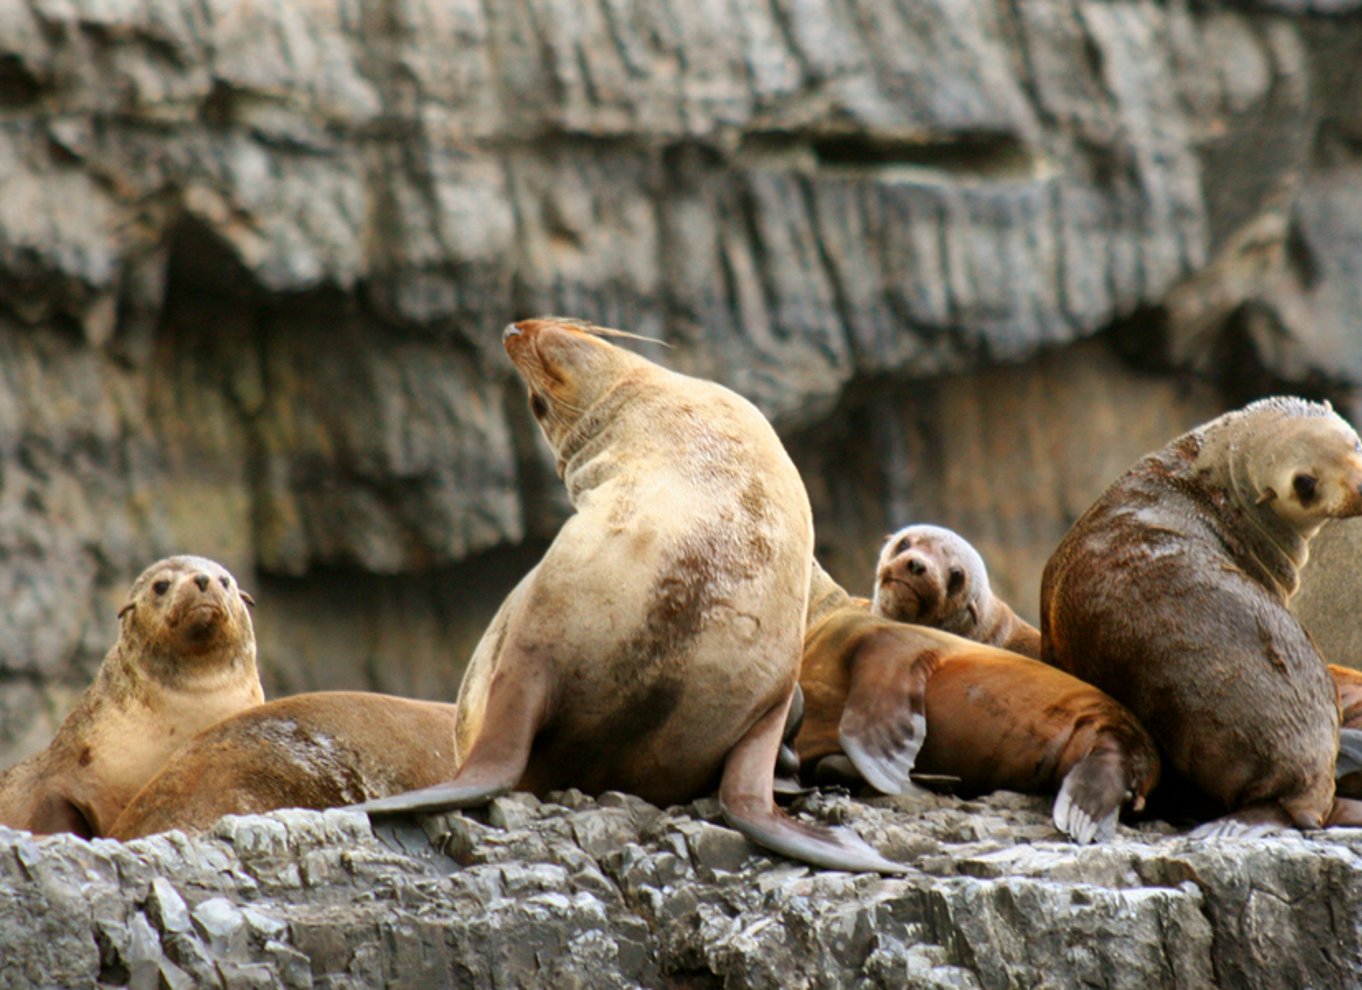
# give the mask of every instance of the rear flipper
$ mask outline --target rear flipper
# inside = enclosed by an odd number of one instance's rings
[[[1341,779],[1348,775],[1362,771],[1362,729],[1342,728],[1340,732],[1340,746],[1336,763],[1335,774],[1336,779]]]
[[[1200,825],[1189,833],[1191,838],[1260,838],[1280,832],[1294,825],[1291,817],[1278,803],[1246,806],[1232,813]]]
[[[925,691],[928,678],[940,663],[935,650],[914,656],[905,653],[894,635],[881,633],[865,637],[851,661],[851,679],[839,726],[839,745],[867,782],[884,794],[900,794],[911,789],[910,775],[926,735]]]
[[[794,741],[803,723],[805,710],[802,688],[797,683],[787,717],[776,764],[775,792],[781,795],[790,795],[806,793],[807,789],[802,787],[799,780],[800,760],[794,746]]]
[[[759,845],[783,855],[821,867],[861,872],[900,873],[907,871],[907,865],[887,860],[850,830],[813,826],[794,820],[777,809],[772,799],[774,766],[789,703],[788,698],[765,713],[727,755],[720,789],[720,802],[728,824]]]
[[[524,775],[534,737],[543,721],[547,696],[547,677],[507,675],[503,669],[494,675],[490,684],[483,726],[464,763],[448,782],[351,806],[351,810],[363,811],[371,815],[437,812],[480,805],[514,788]]]
[[[1336,797],[1335,801],[1330,813],[1325,822],[1325,827],[1362,827],[1362,801],[1350,799],[1346,797]]]
[[[1132,795],[1127,783],[1128,771],[1124,757],[1116,750],[1103,748],[1094,750],[1072,767],[1064,779],[1053,806],[1052,819],[1057,828],[1079,844],[1087,844],[1094,841],[1108,841],[1114,837],[1120,808]]]

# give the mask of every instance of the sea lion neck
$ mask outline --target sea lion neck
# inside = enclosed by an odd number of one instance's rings
[[[619,466],[611,454],[616,435],[627,430],[625,408],[647,395],[646,384],[634,376],[622,376],[606,390],[583,412],[557,445],[556,467],[574,507],[589,492],[615,476]]]
[[[1286,603],[1299,586],[1299,572],[1308,559],[1308,541],[1265,504],[1260,504],[1260,495],[1250,478],[1246,462],[1251,453],[1237,438],[1245,429],[1243,412],[1228,415],[1207,425],[1200,433],[1200,443],[1192,464],[1210,490],[1221,492],[1220,497],[1211,497],[1210,504],[1217,515],[1228,519],[1229,525],[1220,528],[1237,536],[1226,547],[1258,581]]]

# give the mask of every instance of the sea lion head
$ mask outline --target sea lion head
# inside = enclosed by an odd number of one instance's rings
[[[1248,487],[1240,496],[1250,498],[1259,510],[1269,511],[1302,537],[1308,538],[1327,520],[1362,515],[1362,444],[1353,428],[1327,405],[1293,398],[1274,398],[1254,403],[1243,410],[1247,421],[1266,420],[1253,425],[1254,441],[1238,445],[1237,458],[1242,464],[1240,485]]]
[[[621,381],[656,368],[651,361],[609,343],[604,337],[625,337],[639,340],[635,335],[564,317],[544,317],[524,320],[508,325],[503,332],[503,344],[513,364],[528,386],[530,410],[558,457],[561,474],[565,442],[601,399],[616,389]]]
[[[926,523],[906,527],[887,537],[877,565],[873,609],[876,614],[895,620],[933,626],[960,635],[967,635],[983,620],[982,608],[991,595],[984,561],[971,545],[951,530]]]
[[[247,606],[254,602],[224,567],[206,558],[185,555],[166,558],[148,567],[132,584],[126,604],[118,611],[121,622],[120,641],[128,647],[127,654],[146,658],[147,663],[160,665],[159,675],[171,677],[200,665],[217,665],[225,650],[231,659],[241,656],[254,660],[255,644],[253,629]]]

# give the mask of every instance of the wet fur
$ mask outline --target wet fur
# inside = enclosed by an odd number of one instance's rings
[[[1137,463],[1077,521],[1046,566],[1042,588],[1043,658],[1103,688],[1131,708],[1156,738],[1169,764],[1224,813],[1317,828],[1333,809],[1333,766],[1338,747],[1339,711],[1335,686],[1310,638],[1285,607],[1306,556],[1306,540],[1325,519],[1362,512],[1362,460],[1354,433],[1326,407],[1291,399],[1264,400],[1193,430]],[[1297,461],[1318,475],[1318,498],[1295,500],[1291,484]]]
[[[68,831],[91,838],[103,835],[130,799],[178,747],[204,727],[264,700],[257,669],[255,640],[245,595],[225,568],[204,558],[182,556],[164,559],[149,567],[134,583],[120,615],[120,634],[96,675],[47,748],[0,774],[0,823],[41,833]],[[194,578],[206,574],[206,588],[197,587]],[[155,590],[159,581],[168,585],[163,594]]]
[[[1103,692],[1041,662],[937,630],[876,617],[853,598],[831,608],[824,590],[821,618],[812,623],[806,638],[801,680],[806,714],[795,744],[803,765],[810,770],[824,757],[842,752],[849,709],[858,693],[892,707],[888,712],[866,707],[876,720],[906,727],[909,710],[925,715],[925,739],[919,739],[913,772],[957,777],[961,794],[976,795],[1002,788],[1030,793],[1056,793],[1079,764],[1092,759],[1094,770],[1077,778],[1076,801],[1102,820],[1128,801],[1138,808],[1159,777],[1159,760],[1152,739],[1130,712]],[[856,682],[869,678],[873,690],[865,691]]]
[[[320,692],[292,696],[255,707],[207,728],[183,746],[135,796],[109,830],[109,837],[125,840],[174,829],[190,832],[206,830],[224,815],[261,813],[282,808],[327,809],[430,786],[446,778],[453,758],[456,706],[359,692]]]

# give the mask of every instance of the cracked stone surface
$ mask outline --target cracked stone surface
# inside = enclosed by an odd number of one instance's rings
[[[525,795],[503,796],[484,811],[376,826],[352,812],[289,812],[223,820],[207,835],[190,839],[176,832],[127,844],[0,832],[0,985],[298,987],[392,986],[773,987],[1203,987],[1356,986],[1362,958],[1362,831],[1342,830],[1251,840],[1192,841],[1159,822],[1121,830],[1115,842],[1082,848],[1059,840],[1042,799],[1004,793],[971,802],[937,795],[861,802],[826,792],[806,798],[802,812],[844,822],[913,869],[901,879],[823,871],[768,856],[722,825],[713,799],[666,811],[613,792],[596,801],[568,791],[545,803]]]

